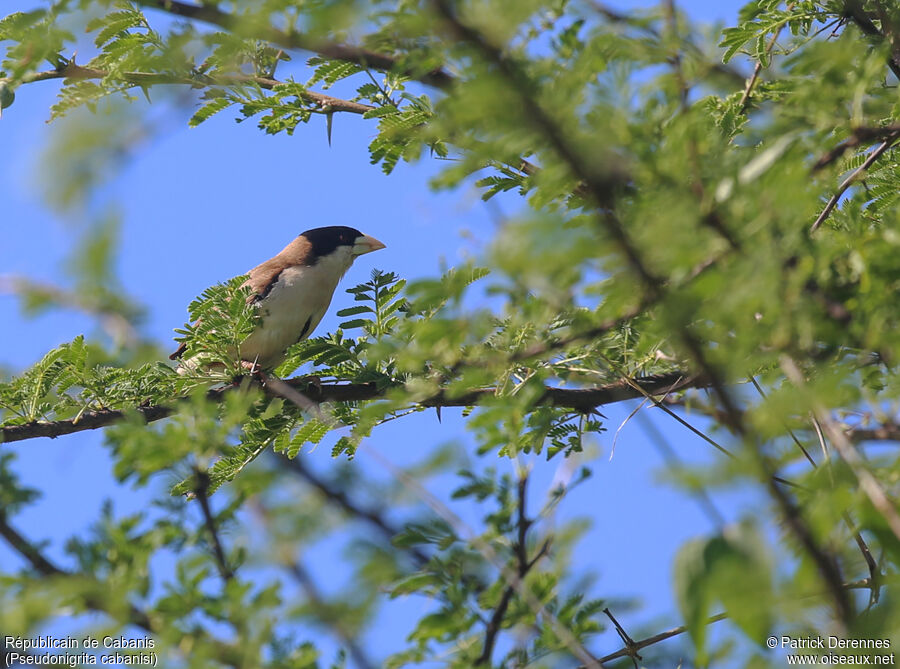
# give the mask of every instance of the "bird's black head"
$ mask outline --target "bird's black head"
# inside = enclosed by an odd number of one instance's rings
[[[314,257],[321,257],[326,256],[333,252],[337,247],[345,245],[352,247],[356,241],[363,233],[353,228],[345,226],[328,226],[308,230],[302,233],[302,236],[306,238],[311,244]]]

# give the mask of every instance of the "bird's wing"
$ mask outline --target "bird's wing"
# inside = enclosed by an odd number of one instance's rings
[[[178,347],[174,352],[169,355],[169,359],[172,360],[180,359],[183,355],[186,350],[187,346],[186,347],[186,342],[181,342]]]
[[[248,278],[244,285],[249,286],[250,290],[249,302],[258,302],[265,298],[277,282],[282,272],[289,267],[309,265],[311,261],[312,251],[312,244],[304,237],[300,236],[287,245],[279,254],[255,267],[248,272]]]
[[[248,279],[243,284],[251,289],[247,299],[248,303],[254,303],[263,300],[269,293],[277,282],[282,272],[288,267],[310,265],[313,252],[312,244],[304,236],[298,236],[275,256],[251,269],[248,273]],[[182,342],[177,349],[169,357],[172,361],[181,358],[186,349],[186,343]]]

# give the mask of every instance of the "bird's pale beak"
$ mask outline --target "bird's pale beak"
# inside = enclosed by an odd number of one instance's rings
[[[356,238],[352,252],[354,256],[358,256],[385,248],[385,244],[371,236],[366,235],[362,235]]]

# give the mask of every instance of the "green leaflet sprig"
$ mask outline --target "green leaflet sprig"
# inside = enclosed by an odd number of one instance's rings
[[[788,26],[794,35],[807,35],[814,21],[826,21],[830,14],[819,7],[817,2],[805,0],[801,2],[795,2],[793,8],[782,10],[776,8],[781,2],[769,2],[759,3],[765,10],[740,23],[738,26],[724,29],[719,46],[726,49],[721,59],[727,64],[748,42],[753,41],[754,45],[749,54],[761,63],[764,67],[768,67],[770,60],[770,52],[767,41],[769,36],[777,32],[784,26]]]
[[[89,22],[86,27],[87,32],[99,31],[95,38],[95,44],[98,48],[102,48],[115,38],[127,32],[131,29],[140,27],[150,29],[142,13],[132,8],[128,8],[110,13],[96,18]]]
[[[406,281],[400,278],[394,273],[386,273],[376,269],[372,271],[370,281],[351,288],[346,291],[354,296],[354,300],[364,304],[338,311],[337,315],[343,317],[372,313],[373,318],[358,318],[342,322],[340,327],[345,330],[357,328],[362,328],[370,337],[377,339],[391,333],[401,318],[397,314],[408,310],[408,304],[405,298],[399,297],[406,285]]]
[[[308,88],[320,82],[323,83],[323,88],[327,89],[339,81],[365,70],[359,65],[352,62],[337,60],[331,60],[321,57],[315,56],[307,59],[307,65],[316,67],[312,75],[305,85]]]
[[[378,134],[369,145],[370,161],[373,165],[380,163],[385,174],[390,174],[401,158],[407,161],[411,161],[418,157],[423,146],[423,135],[419,130],[423,128],[435,114],[429,97],[425,95],[416,96],[403,92],[400,97],[409,103],[401,107],[386,105],[365,114],[364,118],[379,118]],[[430,146],[439,157],[446,157],[448,153],[446,146],[439,141]]]
[[[196,357],[194,362],[207,366],[223,365],[230,377],[241,373],[240,345],[252,332],[259,323],[259,314],[254,304],[247,301],[251,291],[244,284],[247,276],[239,276],[206,289],[202,294],[189,305],[190,322],[176,331],[176,341],[187,346],[181,359],[186,361]]]

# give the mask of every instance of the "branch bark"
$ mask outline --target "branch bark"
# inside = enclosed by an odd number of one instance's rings
[[[526,506],[528,477],[527,473],[521,473],[517,483],[517,522],[516,526],[517,538],[514,546],[515,560],[515,569],[520,584],[524,584],[524,579],[532,568],[546,552],[549,546],[548,542],[544,543],[533,558],[529,558],[526,544],[527,534],[534,521],[527,517]],[[509,605],[516,590],[513,584],[509,584],[504,590],[487,626],[482,652],[475,662],[476,666],[490,663],[496,641]]]
[[[157,84],[167,84],[186,85],[197,88],[215,86],[230,86],[243,83],[252,83],[269,90],[284,82],[268,77],[238,74],[212,76],[208,75],[183,75],[137,72],[128,72],[121,75],[122,80],[135,86],[143,86]],[[101,69],[81,66],[71,62],[61,68],[28,74],[22,80],[22,84],[57,79],[103,79],[108,73]],[[361,115],[374,109],[374,106],[342,99],[316,92],[304,90],[298,96],[321,107],[323,111],[336,112],[344,112]]]
[[[234,572],[227,559],[219,534],[215,519],[209,501],[208,495],[210,480],[208,472],[204,470],[196,469],[195,474],[197,484],[195,490],[195,497],[199,501],[203,515],[205,526],[210,536],[210,541],[218,569],[225,584],[234,578]]]
[[[844,0],[844,12],[857,26],[861,31],[867,35],[883,39],[889,39],[893,44],[896,50],[896,40],[890,34],[879,29],[872,20],[863,7],[860,0]],[[900,79],[900,61],[895,50],[888,59],[888,66],[897,78]],[[885,30],[885,25],[881,27]]]
[[[11,425],[0,428],[0,443],[9,443],[41,437],[52,438],[108,426],[134,415],[149,423],[168,417],[175,411],[175,404],[160,406],[139,406],[126,409],[108,409],[84,413],[79,418],[53,421],[36,421],[20,425]],[[542,406],[552,406],[586,412],[590,412],[601,406],[644,396],[625,382],[620,381],[592,388],[574,389],[548,387],[535,404]],[[374,383],[319,385],[311,384],[305,378],[284,381],[290,386],[301,389],[306,397],[317,403],[328,402],[366,401],[384,397],[388,391],[399,387],[380,388]],[[705,379],[680,372],[672,372],[635,380],[646,393],[661,395],[680,390],[707,387]],[[495,395],[495,388],[485,388],[458,395],[450,395],[442,391],[431,397],[412,403],[425,407],[465,407],[474,406]],[[212,401],[220,401],[230,388],[210,390],[207,397]]]
[[[820,157],[812,167],[813,172],[820,170],[836,161],[849,150],[867,142],[875,140],[885,140],[896,133],[900,132],[900,124],[892,124],[883,126],[863,126],[854,128],[850,136],[838,144],[832,149]]]

